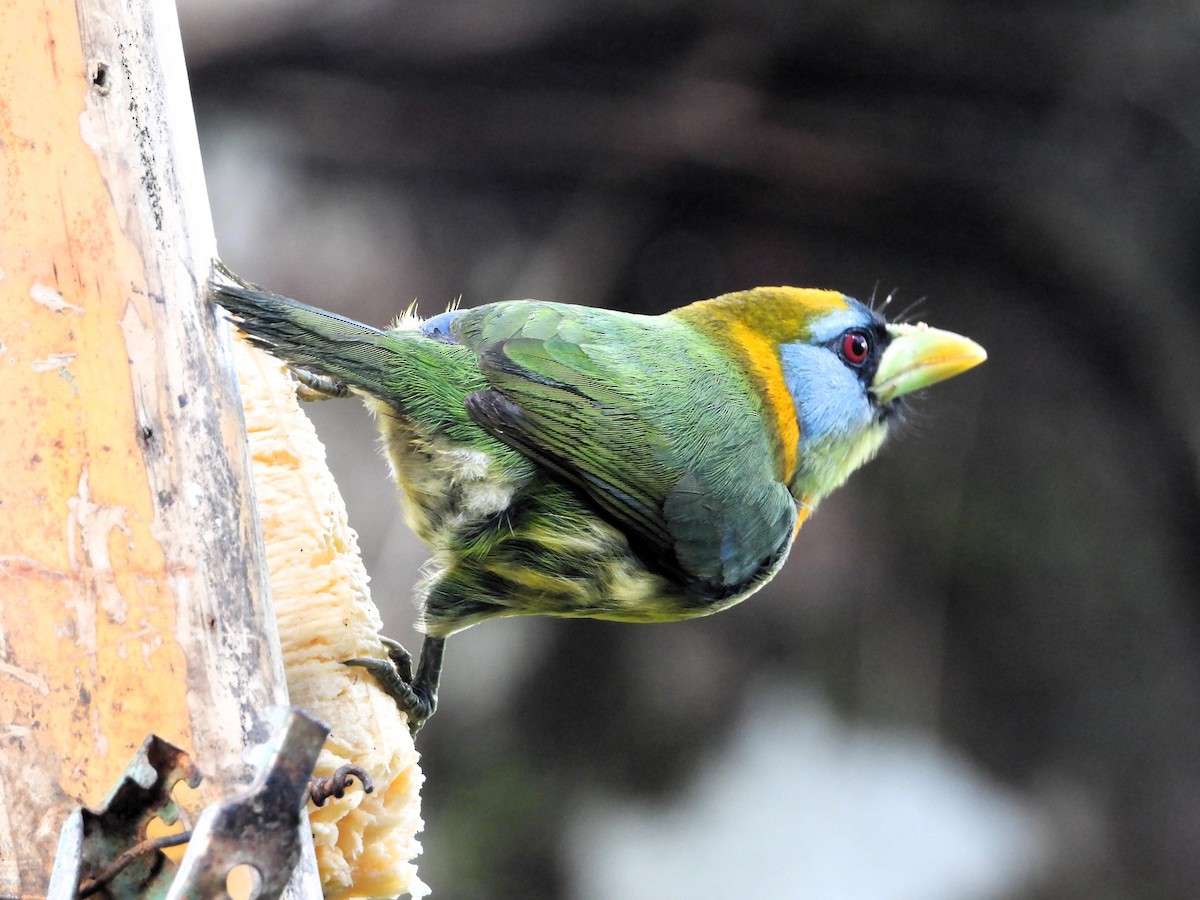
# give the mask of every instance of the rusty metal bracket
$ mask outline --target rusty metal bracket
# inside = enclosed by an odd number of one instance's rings
[[[250,865],[257,874],[256,900],[272,900],[282,893],[299,858],[301,813],[308,799],[308,782],[320,751],[329,732],[329,727],[293,707],[264,749],[268,753],[252,786],[245,792],[210,804],[200,816],[184,859],[166,896],[167,900],[197,900],[227,896],[226,881],[229,872],[238,865]]]
[[[171,825],[181,814],[170,793],[180,779],[195,788],[202,778],[185,752],[152,734],[145,742],[100,810],[75,808],[62,827],[47,900],[71,900],[94,892],[109,898],[138,898],[142,900],[185,900],[229,897],[225,881],[233,868],[244,864],[253,868],[256,900],[271,900],[282,893],[299,858],[301,813],[309,797],[309,776],[330,729],[293,706],[267,743],[258,748],[258,774],[249,789],[206,806],[190,835],[176,836],[175,844],[190,839],[187,851],[178,867],[160,850],[164,842],[146,841],[146,825],[156,817]]]
[[[62,829],[47,896],[49,900],[72,900],[83,881],[95,876],[125,851],[144,839],[148,822],[157,817],[169,825],[177,821],[180,812],[171,795],[176,783],[182,780],[194,788],[200,783],[201,775],[185,752],[152,734],[139,749],[120,780],[98,810],[77,807],[68,817]],[[143,855],[114,876],[109,887],[110,896],[154,898],[164,896],[175,867],[160,850]]]

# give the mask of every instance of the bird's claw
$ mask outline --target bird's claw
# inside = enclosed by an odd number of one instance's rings
[[[400,678],[404,681],[411,684],[413,679],[412,654],[399,642],[385,636],[379,636],[386,650],[389,658],[395,666]]]
[[[333,378],[296,367],[289,367],[291,373],[297,382],[296,389],[296,395],[302,402],[313,402],[346,397],[350,395],[350,391],[346,384]]]
[[[410,732],[414,738],[437,707],[437,677],[435,672],[431,681],[428,671],[419,667],[415,678],[413,672],[412,655],[400,644],[392,639],[382,638],[388,657],[384,659],[373,657],[344,660],[345,665],[361,667],[373,675],[381,687],[394,701],[399,709],[406,717]]]

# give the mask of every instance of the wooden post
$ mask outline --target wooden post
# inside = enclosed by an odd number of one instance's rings
[[[174,6],[161,0],[0,0],[0,897],[44,895],[60,825],[73,804],[98,805],[150,731],[187,750],[205,775],[201,803],[246,781],[243,747],[266,737],[265,715],[286,697],[248,471],[229,349],[203,296],[215,247]],[[294,895],[317,895],[293,881]]]

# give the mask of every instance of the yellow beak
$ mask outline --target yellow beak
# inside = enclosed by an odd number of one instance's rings
[[[959,374],[983,362],[987,357],[986,351],[978,343],[958,334],[929,327],[922,323],[917,325],[892,324],[886,327],[892,339],[881,356],[871,388],[878,402],[885,405],[898,397],[926,387]]]

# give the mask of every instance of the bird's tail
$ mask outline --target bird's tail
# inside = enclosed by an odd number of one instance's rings
[[[297,368],[329,378],[342,385],[387,401],[394,400],[395,390],[388,391],[388,382],[395,379],[397,357],[404,353],[405,336],[371,327],[348,318],[252,287],[214,279],[210,289],[211,299],[229,312],[234,323],[248,338],[251,343]]]

